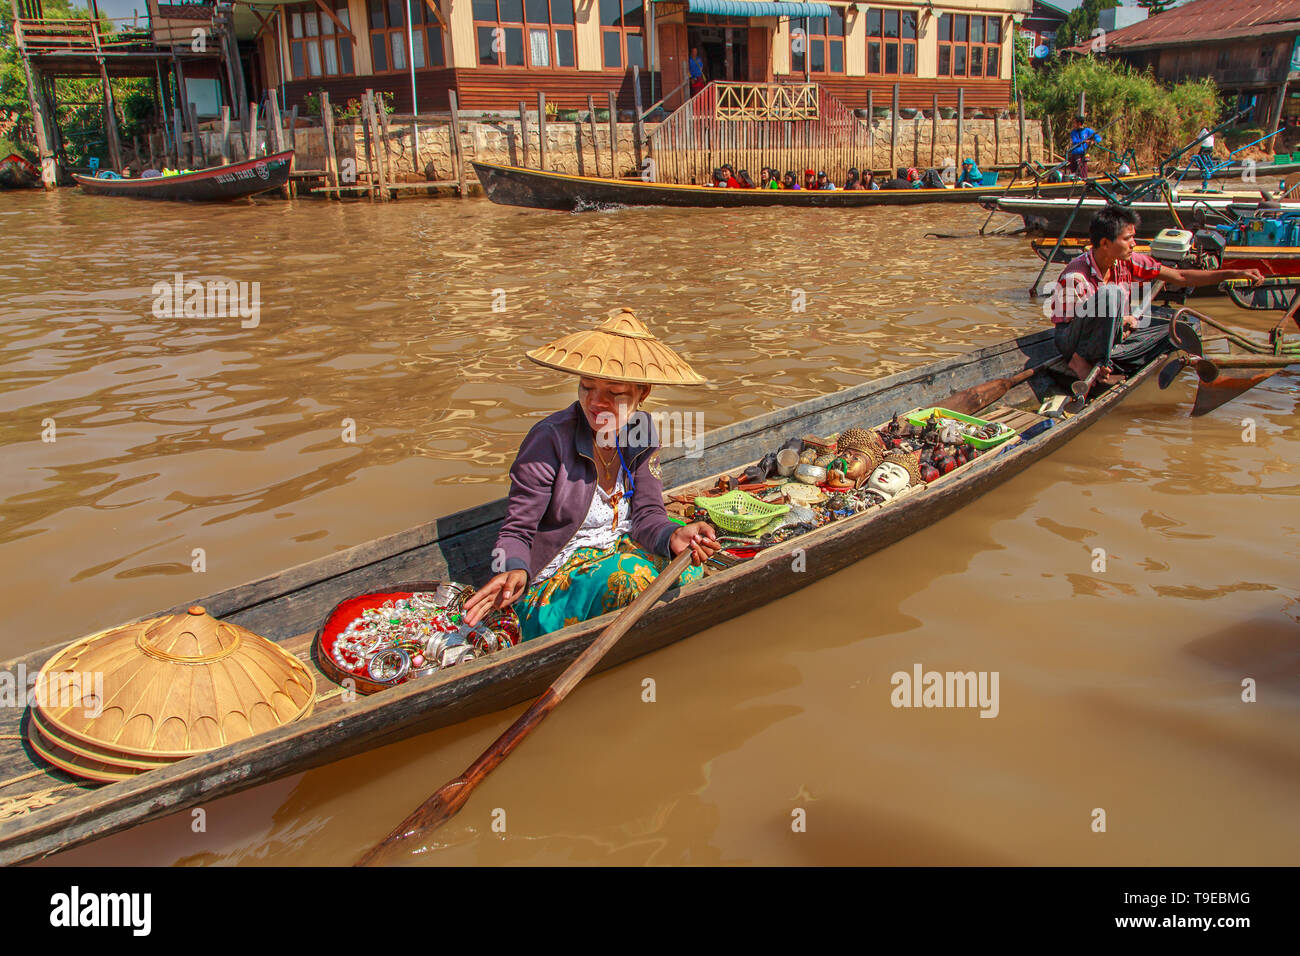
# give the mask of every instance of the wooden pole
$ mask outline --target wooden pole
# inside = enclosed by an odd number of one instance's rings
[[[47,191],[57,188],[56,162],[50,144],[50,134],[39,83],[41,79],[39,71],[33,70],[25,53],[25,44],[15,31],[19,57],[23,65],[27,88],[29,104],[33,118],[33,130],[36,138],[38,155],[41,168],[42,184]],[[17,0],[12,0],[13,15],[15,23],[22,18]]]
[[[869,89],[867,95],[868,128],[868,132],[867,136],[868,140],[867,146],[868,150],[868,162],[874,171],[876,162],[874,152],[874,96],[873,91]]]
[[[642,120],[642,99],[640,83],[640,72],[639,65],[633,64],[633,87],[635,112],[633,129],[634,151],[637,174],[641,174],[643,167],[643,154],[644,128]]]
[[[975,134],[973,137],[974,147],[974,156],[975,166],[982,169],[981,162],[981,138],[979,134]]]
[[[1053,134],[1050,114],[1045,116],[1043,121],[1044,139],[1044,158],[1051,164],[1054,153],[1053,144]]]
[[[178,169],[184,165],[183,144],[183,124],[182,113],[179,107],[173,107],[173,138],[175,146],[174,167]]]
[[[362,126],[367,172],[370,183],[370,194],[372,202],[376,199],[378,194],[377,186],[378,176],[376,169],[377,164],[375,160],[376,150],[372,134],[372,121],[371,110],[373,105],[369,95],[370,91],[366,92],[362,99],[359,119]]]
[[[594,175],[600,177],[600,164],[599,157],[598,140],[595,116],[594,97],[589,94],[587,98],[588,112],[588,120],[593,148]],[[613,171],[611,168],[611,178],[613,178]]]
[[[153,133],[151,130],[147,135],[146,139],[149,155],[149,167],[153,169],[157,169],[157,162],[153,139]]]
[[[450,153],[456,165],[457,195],[463,198],[467,193],[466,175],[460,137],[460,125],[457,93],[453,90],[448,91],[450,111],[450,126],[451,148]]]
[[[187,112],[191,129],[192,140],[191,145],[191,153],[192,165],[196,168],[201,168],[207,165],[206,158],[206,150],[201,138],[196,104],[190,101]]]
[[[379,121],[381,135],[383,159],[386,176],[389,183],[396,184],[392,159],[390,127],[382,93],[378,93],[375,98],[375,114]]]
[[[248,129],[245,146],[246,159],[252,159],[257,155],[258,143],[258,125],[259,107],[257,103],[250,101],[247,113]]]
[[[376,101],[373,90],[366,90],[366,102],[369,107],[369,120],[371,128],[371,137],[374,144],[375,160],[375,169],[378,185],[378,195],[381,202],[387,202],[391,198],[389,188],[389,178],[387,174],[387,159],[377,111],[383,108]]]
[[[267,119],[269,149],[273,153],[283,152],[283,129],[277,91],[273,86],[267,90],[268,103],[267,108]]]
[[[230,163],[231,152],[230,147],[230,135],[231,111],[229,106],[223,105],[221,109],[221,117],[220,158],[222,166]]]
[[[936,162],[936,153],[939,128],[939,119],[938,96],[937,92],[932,94],[931,138],[930,161],[930,167],[933,168]]]
[[[1001,109],[995,112],[993,120],[993,134],[994,144],[993,165],[996,166],[1000,163],[1000,119]]]
[[[1081,91],[1079,95],[1078,116],[1082,117],[1086,116],[1086,91]]]
[[[958,92],[958,101],[956,121],[955,149],[956,155],[954,159],[955,164],[959,167],[963,157],[964,100],[964,87],[959,87]]]
[[[340,184],[336,149],[334,119],[329,94],[326,90],[321,92],[322,125],[326,171],[326,184],[336,190],[332,195],[336,198],[341,198],[341,193],[336,189]]]
[[[545,95],[543,91],[538,91],[537,98],[538,110],[539,154],[538,169],[546,170],[546,128]]]
[[[286,185],[288,198],[297,196],[297,183],[292,174],[296,167],[296,157],[297,151],[296,136],[298,108],[296,104],[290,112],[288,132],[288,148],[295,153],[290,160],[290,177]]]
[[[891,115],[890,150],[890,167],[894,168],[897,160],[897,152],[896,148],[898,127],[899,97],[899,83],[894,83],[892,90]]]
[[[519,103],[520,127],[520,135],[522,155],[522,166],[529,169],[529,156],[528,133],[527,111],[525,102],[521,100]]]
[[[1023,164],[1026,160],[1025,148],[1026,133],[1024,112],[1023,95],[1018,92],[1016,98],[1018,125],[1018,164]]]
[[[919,109],[914,118],[913,143],[913,157],[912,166],[920,167],[919,150],[919,145],[921,126],[921,114]]]
[[[611,178],[618,178],[617,167],[618,122],[615,93],[611,89],[608,93],[609,124],[610,138],[610,156]]]

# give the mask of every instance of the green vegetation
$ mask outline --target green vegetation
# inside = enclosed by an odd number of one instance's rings
[[[1103,144],[1119,153],[1132,146],[1141,165],[1145,168],[1195,137],[1203,125],[1214,126],[1222,111],[1216,87],[1210,78],[1190,80],[1168,87],[1158,82],[1150,72],[1139,72],[1118,61],[1090,56],[1078,56],[1056,60],[1050,68],[1036,71],[1028,70],[1019,78],[1028,116],[1051,120],[1053,150],[1062,157],[1068,153],[1069,136],[1081,92],[1086,94],[1088,125],[1097,130],[1116,120],[1102,136]],[[1104,163],[1105,154],[1093,149],[1093,158]]]
[[[1119,0],[1083,0],[1082,4],[1067,15],[1066,19],[1058,29],[1056,36],[1056,47],[1059,51],[1086,41],[1092,37],[1092,31],[1098,28],[1100,11],[1120,6]]]

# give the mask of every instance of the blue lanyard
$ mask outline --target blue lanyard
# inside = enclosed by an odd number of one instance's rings
[[[627,479],[627,483],[626,496],[630,498],[635,492],[635,483],[634,478],[630,469],[627,465],[623,455],[621,446],[616,445],[616,449],[618,453],[621,467]]]

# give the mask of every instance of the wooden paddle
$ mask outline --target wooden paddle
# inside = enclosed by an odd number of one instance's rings
[[[996,401],[1006,394],[1010,389],[1032,377],[1037,369],[1031,368],[1023,370],[1012,377],[995,379],[954,393],[940,402],[936,403],[938,407],[963,414],[972,415]]]
[[[444,785],[397,826],[383,841],[366,852],[355,865],[360,866],[374,865],[379,857],[437,828],[459,812],[473,791],[513,750],[558,705],[679,577],[692,560],[692,550],[689,546],[674,558],[640,595],[620,613],[617,618],[486,751],[477,758],[460,776]]]

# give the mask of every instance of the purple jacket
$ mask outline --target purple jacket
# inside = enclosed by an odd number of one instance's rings
[[[510,471],[511,485],[508,497],[507,514],[495,544],[505,555],[504,570],[522,569],[529,573],[530,582],[567,544],[585,520],[595,494],[597,475],[593,449],[594,434],[577,401],[570,406],[545,418],[528,432]],[[627,427],[620,435],[619,446],[634,483],[630,515],[632,539],[652,553],[670,557],[669,539],[678,526],[666,516],[658,464],[658,437],[646,412],[636,411],[628,426],[644,415],[641,427],[632,429],[632,434],[650,436],[645,445],[629,444]]]

